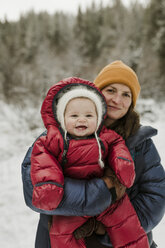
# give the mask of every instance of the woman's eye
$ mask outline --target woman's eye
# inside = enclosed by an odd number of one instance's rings
[[[112,93],[116,92],[113,90],[115,89],[108,89],[107,92]]]
[[[130,98],[132,96],[130,94],[126,93],[122,94],[125,96],[123,97],[127,97]]]

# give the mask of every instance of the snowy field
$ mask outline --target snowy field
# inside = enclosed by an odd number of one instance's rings
[[[34,246],[35,235],[37,226],[38,214],[29,209],[25,204],[24,201],[22,189],[21,172],[21,164],[28,147],[41,132],[44,129],[36,125],[41,122],[39,112],[33,109],[17,109],[13,106],[9,106],[0,101],[0,128],[1,132],[0,153],[1,166],[0,195],[0,211],[1,215],[0,222],[0,247],[7,248],[33,248]],[[138,109],[142,114],[142,124],[150,125],[158,129],[159,133],[154,139],[156,145],[162,159],[162,163],[165,167],[165,151],[164,147],[165,131],[164,125],[165,121],[164,112],[165,114],[165,104],[158,106],[151,100],[149,101],[143,101],[139,104]],[[165,227],[165,217],[154,230],[154,239],[159,248],[165,248],[165,237],[164,233]],[[31,127],[32,132],[29,129],[29,124]]]

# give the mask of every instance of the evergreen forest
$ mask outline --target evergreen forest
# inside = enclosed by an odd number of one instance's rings
[[[121,0],[114,0],[106,6],[103,6],[101,2],[98,6],[94,3],[83,11],[79,6],[76,15],[66,14],[62,12],[56,12],[52,14],[45,12],[36,13],[32,10],[23,15],[16,21],[0,20],[0,99],[8,103],[25,105],[29,103],[34,106],[40,104],[48,89],[51,85],[66,77],[76,76],[93,81],[95,77],[102,67],[115,60],[122,60],[133,68],[137,74],[142,87],[141,98],[152,98],[158,101],[163,101],[165,96],[165,0],[150,0],[147,5],[143,5],[135,0],[128,8],[123,4]]]

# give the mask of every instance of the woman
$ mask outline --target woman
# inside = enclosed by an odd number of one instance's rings
[[[120,61],[116,61],[107,66],[99,73],[94,82],[102,91],[106,99],[108,109],[107,118],[105,122],[106,126],[114,130],[124,138],[134,160],[135,164],[136,177],[133,186],[127,192],[133,206],[142,225],[148,236],[150,247],[154,248],[156,245],[152,238],[152,230],[160,221],[164,215],[165,205],[165,172],[160,162],[160,158],[151,138],[152,136],[156,135],[157,131],[151,127],[145,127],[140,125],[138,114],[134,110],[138,96],[140,92],[140,86],[135,72],[129,67]],[[111,183],[111,175],[107,173],[103,179],[81,180],[81,181],[68,178],[65,178],[65,183],[64,196],[62,201],[56,210],[52,211],[44,211],[34,208],[31,203],[32,193],[32,187],[29,174],[30,155],[32,148],[30,148],[23,163],[22,170],[25,200],[28,206],[34,210],[41,213],[38,227],[35,248],[50,248],[48,227],[49,217],[50,214],[59,215],[87,215],[94,216],[102,212],[112,203],[113,197],[108,188]],[[87,247],[112,247],[107,235],[93,235],[86,238]],[[93,229],[90,224],[84,228],[84,237],[91,233],[90,228]],[[119,186],[116,186],[116,193],[120,194]],[[80,227],[76,234],[82,231]],[[102,232],[104,228],[102,226],[100,234]]]

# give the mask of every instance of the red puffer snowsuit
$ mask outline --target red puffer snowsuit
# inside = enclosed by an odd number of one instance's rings
[[[64,132],[61,128],[56,118],[56,109],[52,106],[55,104],[58,93],[69,86],[76,85],[86,85],[95,89],[95,87],[91,82],[76,78],[69,78],[58,83],[51,87],[43,103],[41,111],[43,121],[47,130],[47,135],[41,137],[35,142],[31,158],[31,174],[32,182],[34,187],[33,192],[33,205],[44,210],[51,210],[57,208],[63,196],[64,184],[64,175],[75,178],[82,179],[97,177],[103,176],[103,171],[98,162],[98,144],[94,136],[89,139],[80,139],[78,140],[70,139],[67,145],[64,138]],[[123,198],[111,206],[96,218],[104,224],[114,247],[125,247],[135,248],[133,247],[145,248],[149,247],[146,235],[140,224],[135,211],[129,200],[126,194]],[[121,183],[127,187],[131,187],[135,178],[134,165],[131,156],[122,138],[112,130],[107,130],[104,126],[98,133],[100,139],[104,148],[101,154],[104,162],[106,158],[107,163],[114,171]],[[71,248],[86,247],[83,239],[76,240],[73,234],[74,230],[86,222],[89,217],[81,217],[53,216],[53,222],[50,230],[51,248]],[[63,164],[65,158],[67,162]]]

